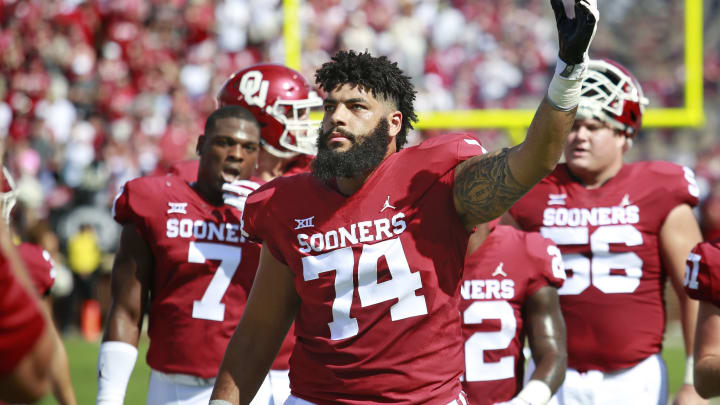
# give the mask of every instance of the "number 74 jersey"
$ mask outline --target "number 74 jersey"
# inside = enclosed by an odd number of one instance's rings
[[[149,329],[150,345],[147,356],[148,364],[154,369],[168,373],[183,373],[205,378],[215,377],[228,342],[242,315],[258,264],[260,246],[245,240],[240,233],[241,213],[231,206],[214,206],[205,200],[178,176],[139,177],[126,183],[116,199],[113,210],[115,220],[121,224],[134,223],[138,232],[150,248],[154,264],[149,311]]]
[[[399,404],[447,404],[456,399],[461,391],[459,379],[462,369],[462,345],[456,291],[460,279],[469,234],[458,218],[453,201],[452,187],[456,164],[470,157],[484,153],[479,141],[468,135],[445,135],[432,138],[418,146],[405,149],[386,158],[354,195],[346,196],[309,174],[275,179],[254,192],[248,199],[244,214],[244,228],[252,238],[261,239],[276,259],[286,263],[293,273],[295,287],[301,301],[295,323],[297,342],[290,360],[291,391],[294,395],[317,404],[345,404],[391,402]]]
[[[569,367],[582,371],[589,370],[611,371],[629,367],[660,351],[665,324],[663,293],[667,273],[663,270],[659,244],[659,232],[669,212],[680,204],[697,205],[698,191],[692,170],[671,163],[658,161],[625,164],[615,176],[597,189],[586,189],[571,176],[566,165],[561,164],[509,210],[522,230],[538,231],[555,242],[562,252],[567,279],[559,290],[561,305],[567,328]]]

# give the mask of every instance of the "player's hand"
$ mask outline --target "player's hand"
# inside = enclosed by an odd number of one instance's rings
[[[683,384],[673,402],[673,405],[706,405],[710,403],[698,395],[693,385],[687,384]]]
[[[509,401],[496,403],[493,405],[530,405],[528,402],[522,399],[518,398],[514,398]]]
[[[587,53],[591,42],[594,36],[599,18],[599,13],[597,7],[597,0],[575,0],[575,18],[571,19],[567,17],[562,0],[550,0],[555,16],[557,24],[559,41],[559,58],[568,65],[575,65],[587,60]]]
[[[248,195],[261,186],[257,183],[249,180],[240,180],[232,183],[226,183],[222,186],[224,203],[234,207],[241,211],[243,210]]]

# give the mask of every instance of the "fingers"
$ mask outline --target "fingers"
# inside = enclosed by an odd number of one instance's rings
[[[261,186],[257,183],[250,181],[242,180],[237,182],[231,183],[227,183],[223,184],[222,189],[224,191],[242,195],[247,195]]]
[[[235,194],[227,193],[223,194],[224,204],[232,206],[241,211],[245,210],[244,209],[245,203],[247,199],[247,196],[239,196]]]
[[[597,0],[575,0],[575,15],[577,19],[585,24],[595,24],[599,19],[599,12],[597,6]]]
[[[558,26],[564,21],[567,20],[567,14],[566,16],[564,5],[562,0],[550,0],[550,1]]]

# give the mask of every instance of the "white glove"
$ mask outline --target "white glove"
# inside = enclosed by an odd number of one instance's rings
[[[224,192],[223,195],[224,203],[234,207],[241,211],[243,210],[247,197],[260,186],[258,183],[248,180],[240,180],[232,183],[225,183],[222,188]]]
[[[260,187],[259,184],[249,180],[239,180],[232,183],[227,183],[223,184],[223,199],[227,205],[231,205],[241,211],[245,208],[245,201],[249,195]]]

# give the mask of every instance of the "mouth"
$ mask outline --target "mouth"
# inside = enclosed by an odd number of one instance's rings
[[[232,183],[238,180],[242,180],[240,178],[240,170],[237,169],[232,167],[225,167],[222,171],[222,177],[225,183]]]

